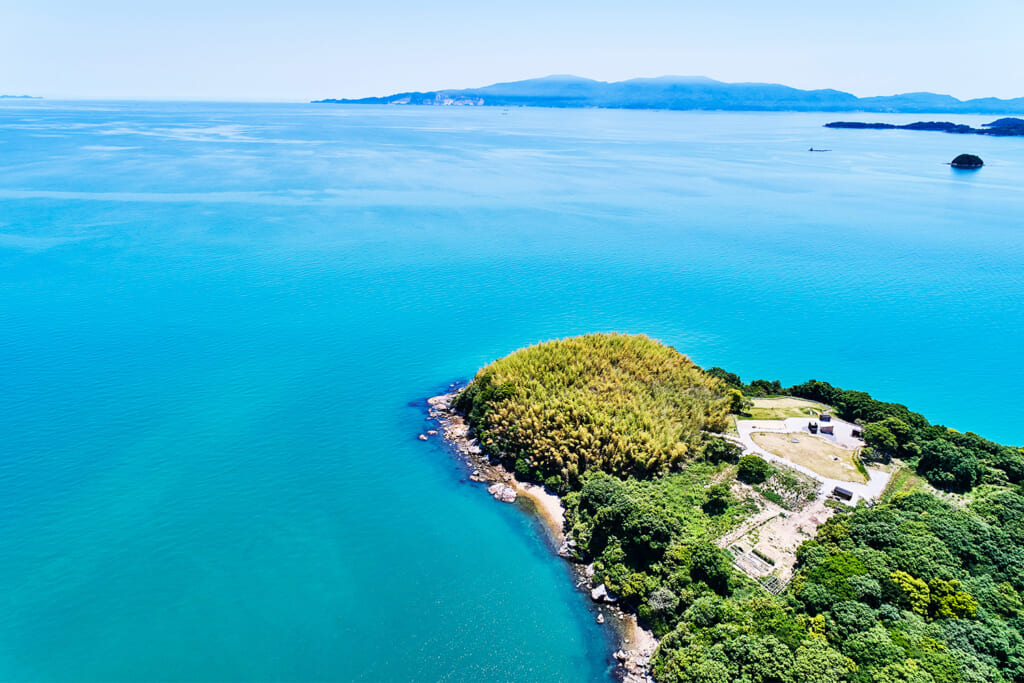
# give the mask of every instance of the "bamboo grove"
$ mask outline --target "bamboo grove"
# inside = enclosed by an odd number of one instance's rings
[[[454,406],[468,416],[480,442],[489,453],[511,462],[519,473],[560,490],[576,488],[584,472],[593,468],[620,476],[648,476],[670,471],[696,456],[704,443],[703,431],[720,431],[726,424],[732,398],[726,384],[704,372],[678,351],[642,335],[596,334],[547,342],[515,352],[483,368],[457,398]]]

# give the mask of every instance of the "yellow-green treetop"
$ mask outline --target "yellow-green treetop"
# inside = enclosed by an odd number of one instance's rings
[[[556,479],[573,488],[584,471],[596,468],[620,476],[646,476],[668,471],[697,455],[703,442],[702,431],[721,431],[725,426],[730,405],[729,391],[721,381],[708,375],[678,350],[642,335],[593,334],[551,341],[521,349],[483,368],[455,401],[456,407],[467,414],[482,446],[491,453],[513,461],[518,471],[533,478]]]

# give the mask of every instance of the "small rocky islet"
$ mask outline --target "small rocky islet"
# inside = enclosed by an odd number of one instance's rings
[[[975,170],[981,168],[984,164],[983,160],[976,155],[970,154],[960,154],[951,161],[950,164],[953,168],[964,170]]]

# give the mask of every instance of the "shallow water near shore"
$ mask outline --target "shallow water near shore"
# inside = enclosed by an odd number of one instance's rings
[[[531,518],[460,481],[465,474],[436,438],[421,443],[422,401],[496,357],[539,340],[591,331],[643,332],[673,345],[701,364],[790,384],[814,377],[907,404],[938,422],[1012,444],[1024,443],[1024,427],[1004,415],[1024,380],[1018,331],[1024,327],[1024,140],[918,132],[823,130],[837,115],[473,109],[35,101],[0,103],[0,499],[0,679],[63,681],[196,680],[521,681],[608,680],[610,642]],[[981,155],[987,166],[968,174],[943,165],[963,151]],[[886,115],[878,120],[905,122],[936,117]],[[974,125],[989,117],[944,117]]]

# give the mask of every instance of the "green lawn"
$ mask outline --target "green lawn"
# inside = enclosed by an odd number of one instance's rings
[[[822,412],[830,410],[829,406],[812,401],[791,397],[778,397],[774,398],[755,398],[751,407],[747,408],[747,414],[738,416],[738,419],[763,420],[781,420],[792,417],[816,417]]]
[[[905,466],[900,466],[893,474],[881,498],[884,501],[889,501],[895,496],[900,493],[908,493],[926,486],[925,480],[914,473],[913,470]]]

